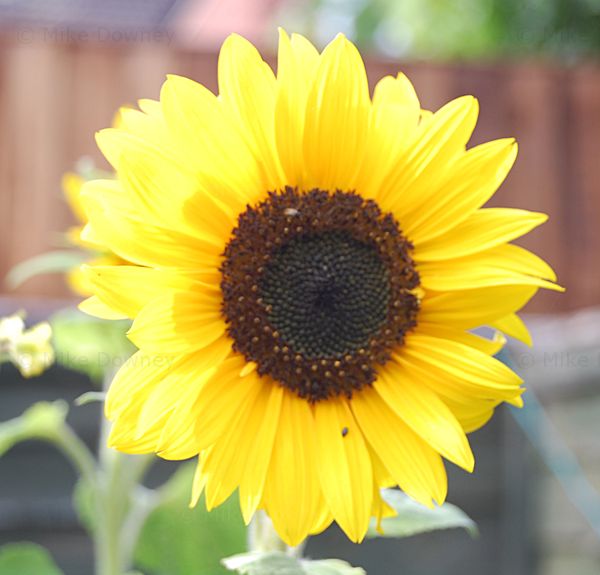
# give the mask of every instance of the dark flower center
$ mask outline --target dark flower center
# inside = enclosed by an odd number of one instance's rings
[[[351,192],[313,190],[304,193],[288,188],[282,192],[270,193],[266,200],[242,214],[226,248],[222,268],[223,312],[235,349],[257,365],[260,375],[267,375],[312,402],[343,394],[347,396],[376,380],[376,365],[383,365],[390,358],[390,351],[403,343],[405,333],[416,325],[418,300],[412,291],[420,283],[410,254],[412,246],[401,234],[397,223],[391,215],[382,213],[376,203]]]
[[[386,321],[390,290],[388,272],[376,249],[355,239],[347,232],[325,232],[319,235],[305,235],[294,239],[274,253],[264,272],[259,284],[259,290],[266,304],[271,306],[269,317],[271,323],[291,348],[308,359],[319,359],[323,357],[340,358],[368,345],[370,340],[380,329]]]

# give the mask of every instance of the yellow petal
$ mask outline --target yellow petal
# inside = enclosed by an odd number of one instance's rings
[[[127,314],[117,312],[103,302],[96,296],[92,296],[79,303],[78,308],[85,313],[102,319],[113,320],[127,319]]]
[[[94,241],[117,254],[124,260],[144,266],[195,268],[202,267],[218,267],[222,250],[222,245],[215,244],[214,239],[210,242],[182,233],[178,230],[169,230],[160,225],[155,225],[143,219],[142,215],[133,208],[131,201],[119,182],[111,180],[95,180],[85,184],[82,196],[90,221],[82,235],[87,236],[93,234]]]
[[[305,174],[306,170],[303,154],[303,145],[305,114],[307,103],[307,97],[312,85],[319,60],[319,54],[312,44],[302,36],[294,34],[290,39],[284,30],[279,29],[279,40],[276,107],[275,132],[277,149],[286,180],[287,185],[302,187],[306,178]]]
[[[545,214],[516,209],[502,208],[490,208],[477,211],[468,218],[447,233],[434,239],[416,245],[414,258],[417,262],[442,260],[465,256],[486,250],[520,237],[545,222],[549,218]]]
[[[300,544],[314,527],[321,514],[322,508],[320,504],[322,500],[317,468],[317,449],[323,449],[316,444],[314,420],[309,403],[286,390],[283,396],[279,425],[276,433],[271,461],[265,486],[264,503],[278,533],[288,545],[293,546]]]
[[[443,234],[460,223],[488,201],[505,179],[515,161],[518,148],[514,139],[502,139],[476,146],[461,154],[452,165],[448,166],[441,181],[432,188],[434,195],[428,194],[425,201],[418,204],[418,209],[412,211],[409,217],[403,221],[403,230],[413,242],[422,243]]]
[[[416,433],[440,454],[457,465],[471,472],[474,467],[474,458],[467,439],[456,418],[437,395],[419,381],[410,378],[405,370],[395,362],[391,361],[382,369],[374,386],[376,390],[397,415]]]
[[[125,189],[131,193],[136,211],[142,212],[144,220],[149,219],[151,223],[173,229],[215,244],[222,249],[226,240],[235,224],[234,215],[226,206],[201,187],[201,182],[190,172],[185,170],[178,164],[159,154],[131,150],[123,153],[118,174]]]
[[[191,356],[189,361],[167,376],[172,381],[177,392],[177,399],[171,412],[163,427],[156,449],[157,454],[164,459],[175,460],[181,460],[189,458],[199,453],[204,447],[201,430],[202,422],[198,419],[196,409],[200,391],[209,378],[213,377],[227,357],[231,355],[231,340],[224,336],[199,352]]]
[[[339,35],[323,51],[313,85],[308,96],[303,148],[308,172],[308,186],[331,190],[350,190],[354,188],[355,178],[363,158],[368,127],[369,107],[369,96],[367,80],[364,64],[358,51],[343,35]]]
[[[501,399],[509,402],[520,396],[523,390],[520,386],[522,380],[512,371],[501,362],[479,350],[455,341],[419,334],[412,334],[407,337],[405,345],[398,353],[393,355],[394,360],[414,373],[415,378],[419,378],[438,393],[449,397],[469,395],[481,399]]]
[[[356,189],[362,196],[376,199],[382,182],[386,177],[393,165],[402,161],[404,156],[416,137],[420,113],[420,106],[415,90],[407,77],[400,73],[396,78],[387,76],[380,80],[375,88],[370,115],[365,157],[356,181]]]
[[[443,369],[480,385],[499,388],[519,386],[523,381],[516,374],[501,362],[467,345],[458,342],[421,334],[412,334],[407,337],[406,343],[399,353],[393,354],[393,358],[401,358],[405,356]]]
[[[262,500],[267,473],[273,452],[274,444],[280,424],[280,416],[285,388],[272,382],[265,386],[266,397],[262,397],[262,410],[258,410],[252,415],[254,427],[245,431],[251,440],[247,450],[247,464],[244,472],[241,477],[239,492],[240,504],[245,522],[248,524]]]
[[[252,396],[248,401],[241,405],[239,410],[236,414],[231,426],[207,452],[203,465],[203,472],[206,476],[206,485],[205,492],[207,509],[210,510],[224,502],[242,482],[244,475],[257,463],[250,458],[250,452],[255,444],[256,437],[260,432],[262,421],[266,414],[266,410],[269,404],[270,389],[272,385],[264,381],[257,380],[257,394]],[[266,459],[261,461],[262,480],[257,487],[261,492],[255,494],[260,501],[262,494],[262,487],[271,452],[267,448]],[[272,449],[273,434],[271,432],[271,445],[262,445]]]
[[[142,403],[151,391],[166,375],[172,369],[180,363],[183,359],[160,355],[153,356],[138,351],[126,361],[116,374],[109,388],[105,404],[105,413],[108,419],[112,420],[120,416],[122,412],[132,404]]]
[[[215,443],[230,430],[232,423],[245,404],[251,403],[261,391],[264,383],[255,371],[243,377],[239,376],[246,360],[238,354],[226,359],[203,385],[193,406],[196,421],[198,421],[198,441],[201,449],[207,448]]]
[[[276,81],[273,72],[252,44],[240,36],[232,34],[225,41],[220,52],[218,66],[218,77],[220,98],[225,109],[233,121],[237,123],[248,146],[254,154],[263,175],[264,190],[280,189],[286,184],[276,151],[274,122],[275,118]]]
[[[120,165],[123,154],[127,151],[133,151],[137,153],[146,153],[168,157],[173,161],[178,161],[178,152],[177,148],[163,138],[157,139],[156,134],[152,131],[145,136],[141,134],[136,134],[123,129],[111,128],[106,128],[96,133],[96,142],[102,153],[115,170],[118,170]]]
[[[491,326],[516,339],[524,343],[529,346],[532,346],[532,338],[525,324],[515,313],[496,319],[492,322],[489,322]]]
[[[62,177],[62,188],[70,208],[73,213],[79,222],[84,223],[87,221],[87,217],[80,199],[80,195],[83,184],[83,179],[77,173],[69,172]]]
[[[219,183],[214,187],[225,193],[230,201],[237,201],[242,209],[248,203],[253,203],[259,194],[265,193],[258,169],[258,165],[232,119],[226,114],[217,97],[210,90],[198,83],[180,76],[169,75],[161,90],[161,103],[168,126],[174,138],[182,144],[182,153],[186,155],[191,166],[201,172],[206,180],[216,179]],[[202,162],[197,162],[198,158],[202,158]]]
[[[140,437],[137,432],[137,422],[142,405],[138,404],[133,407],[128,413],[126,419],[125,417],[117,419],[113,424],[111,428],[107,443],[109,447],[117,449],[123,453],[134,454],[148,454],[154,452],[161,432],[162,421],[158,420],[148,429],[144,435]]]
[[[432,498],[441,504],[445,499],[447,487],[447,479],[441,457],[424,441],[411,430],[391,409],[379,394],[373,388],[365,388],[352,397],[351,407],[367,440],[395,481],[403,491],[421,503],[429,507],[433,507]]]
[[[221,300],[218,294],[209,289],[201,289],[200,284],[194,292],[178,292],[166,293],[151,301],[138,313],[128,334],[129,339],[138,347],[149,352],[164,353],[189,353],[207,346],[215,341],[225,333],[225,323],[221,315],[220,306]]]
[[[403,161],[403,157],[418,133],[417,128],[419,123],[420,107],[416,92],[407,77],[402,73],[395,78],[389,75],[382,78],[375,87],[369,120],[369,132],[364,160],[356,181],[356,188],[363,197],[376,198],[382,183],[393,166]]]
[[[360,542],[364,537],[368,527],[372,505],[372,472],[370,458],[361,432],[345,399],[331,399],[316,403],[314,410],[317,440],[319,448],[317,458],[320,480],[324,496],[335,519],[350,539],[355,542]]]
[[[158,143],[163,142],[168,138],[168,134],[162,113],[148,114],[142,111],[127,107],[122,107],[119,111],[119,119],[117,128],[126,132],[137,135],[144,139]]]
[[[199,454],[198,461],[192,484],[192,495],[189,507],[192,508],[196,506],[206,486],[207,480],[207,476],[204,472],[204,462],[208,453],[208,449]]]
[[[385,532],[382,528],[382,519],[396,516],[399,514],[388,504],[387,504],[381,496],[380,490],[374,484],[373,503],[373,507],[372,514],[376,522],[376,529],[379,534],[384,536]]]
[[[421,125],[421,134],[411,147],[406,157],[395,165],[385,178],[378,199],[384,209],[392,211],[401,222],[405,231],[410,232],[410,213],[419,211],[422,204],[429,202],[437,184],[449,168],[453,159],[463,152],[475,126],[478,113],[478,104],[476,99],[471,96],[463,96],[447,104],[434,114],[430,121]]]
[[[460,423],[465,433],[470,433],[480,428],[490,420],[494,412],[495,408],[501,402],[498,400],[477,400],[471,397],[453,398],[443,397],[444,402],[452,412]]]
[[[423,262],[419,264],[418,270],[423,288],[436,291],[459,290],[508,285],[536,286],[557,291],[565,291],[563,288],[554,283],[556,276],[552,269],[541,258],[518,246],[506,244],[472,255],[454,259],[436,262]]]
[[[419,322],[443,325],[448,325],[458,328],[468,329],[484,325],[509,313],[521,309],[537,291],[538,287],[518,286],[506,286],[460,290],[448,292],[427,292],[421,303],[421,308],[419,314]]]
[[[138,105],[141,110],[147,114],[151,116],[159,117],[163,117],[163,111],[161,107],[161,103],[159,101],[147,98],[143,98],[138,100]]]
[[[446,325],[432,324],[420,321],[419,324],[419,333],[453,341],[470,346],[483,352],[488,355],[495,355],[502,349],[506,342],[506,338],[499,332],[494,332],[493,338],[489,339],[485,337]]]
[[[116,312],[133,319],[145,305],[154,299],[170,291],[193,289],[195,282],[174,270],[164,270],[135,266],[83,266],[83,273],[93,288],[97,298]]]

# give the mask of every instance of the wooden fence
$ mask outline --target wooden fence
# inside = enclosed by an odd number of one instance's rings
[[[568,68],[541,62],[515,62],[508,64],[433,65],[428,63],[368,61],[370,81],[402,69],[414,81],[425,108],[435,109],[453,97],[468,93],[479,97],[482,112],[472,143],[513,135],[520,143],[520,156],[512,173],[492,203],[549,212],[552,220],[522,242],[546,258],[555,267],[562,283],[568,287],[567,294],[542,294],[528,310],[533,311],[556,312],[600,303],[600,265],[596,262],[600,251],[600,66],[590,63]],[[216,89],[217,53],[195,53],[161,43],[113,44],[98,42],[58,42],[39,36],[22,38],[0,37],[0,277],[17,262],[46,250],[60,241],[60,233],[71,221],[71,216],[60,196],[60,177],[81,155],[89,155],[103,165],[94,143],[93,132],[110,124],[113,113],[122,103],[133,103],[140,97],[157,97],[161,83],[168,72],[186,75]],[[61,277],[32,280],[20,289],[21,295],[60,296],[67,293]]]

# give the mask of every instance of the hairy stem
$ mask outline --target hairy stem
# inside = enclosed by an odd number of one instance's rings
[[[98,479],[95,495],[98,524],[95,535],[96,561],[96,575],[123,575],[132,565],[135,548],[142,528],[149,514],[159,502],[159,497],[153,492],[140,484],[155,458],[150,455],[126,455],[108,447],[108,437],[110,433],[110,422],[103,417],[100,434]],[[105,382],[105,392],[111,379],[107,376]]]
[[[274,528],[271,520],[264,511],[258,511],[249,526],[248,533],[248,550],[253,551],[268,552],[279,551],[295,557],[301,557],[304,546],[304,542],[296,547],[290,547],[280,538]]]

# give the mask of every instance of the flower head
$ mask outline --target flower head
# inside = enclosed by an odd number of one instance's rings
[[[11,316],[0,319],[0,363],[5,360],[13,363],[24,377],[33,377],[39,375],[54,363],[54,353],[51,343],[52,330],[48,322],[41,322],[28,329],[25,328],[25,324],[22,313],[18,313]]]
[[[83,200],[81,196],[84,183],[89,180],[104,177],[114,177],[113,174],[105,173],[95,168],[89,159],[82,158],[78,164],[76,171],[64,173],[62,180],[62,187],[64,196],[71,211],[77,222],[67,230],[66,236],[69,243],[89,254],[88,265],[103,266],[122,265],[128,263],[111,251],[91,234],[83,232],[88,220]],[[93,290],[80,265],[68,269],[66,277],[69,287],[76,293],[82,296],[89,296],[93,294]],[[120,126],[118,113],[113,122],[114,127]]]
[[[509,242],[547,220],[546,215],[511,209],[481,208],[505,178],[516,157],[517,145],[509,138],[466,149],[478,115],[477,101],[469,96],[454,100],[433,114],[422,111],[416,93],[405,75],[382,78],[370,98],[364,65],[355,47],[340,35],[320,54],[304,37],[281,33],[276,76],[251,44],[235,34],[224,43],[219,60],[219,96],[187,78],[169,76],[157,101],[141,101],[139,110],[123,110],[121,128],[99,132],[98,144],[117,172],[117,179],[88,182],[82,194],[89,217],[88,232],[132,265],[88,267],[85,272],[96,294],[82,306],[96,315],[133,318],[129,337],[140,349],[115,377],[107,399],[106,413],[114,422],[110,444],[127,452],[155,452],[168,460],[199,456],[192,501],[204,491],[208,508],[219,505],[237,489],[246,521],[259,507],[267,510],[283,540],[293,545],[336,520],[354,542],[363,539],[371,517],[389,514],[378,488],[396,485],[425,506],[444,501],[448,484],[442,457],[470,471],[475,463],[465,434],[483,425],[502,401],[521,406],[522,380],[494,357],[504,338],[485,339],[469,331],[483,324],[526,340],[526,330],[515,313],[541,288],[558,289],[553,271],[539,257]]]

